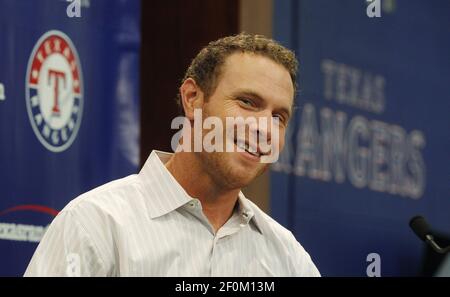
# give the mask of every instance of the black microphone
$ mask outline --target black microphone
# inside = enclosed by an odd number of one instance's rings
[[[421,216],[415,216],[410,220],[409,224],[411,228],[417,236],[431,246],[433,250],[437,252],[438,253],[444,254],[450,251],[450,246],[449,246],[445,248],[441,248],[434,240],[434,238],[432,234],[431,229],[425,219]]]

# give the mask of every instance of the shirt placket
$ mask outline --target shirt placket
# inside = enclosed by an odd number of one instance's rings
[[[248,212],[245,212],[241,214],[234,214],[230,220],[221,228],[218,231],[213,238],[212,242],[211,255],[211,276],[223,276],[223,271],[221,268],[221,258],[225,255],[221,250],[221,244],[226,240],[232,240],[231,236],[239,231],[243,228],[247,226],[250,218]]]

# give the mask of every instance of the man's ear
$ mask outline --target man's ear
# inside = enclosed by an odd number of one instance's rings
[[[188,78],[182,84],[179,89],[181,97],[181,100],[186,119],[187,117],[190,121],[194,119],[194,110],[198,108],[202,109],[204,101],[204,94],[200,88],[192,78]]]

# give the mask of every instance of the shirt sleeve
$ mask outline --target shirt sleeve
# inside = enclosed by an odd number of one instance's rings
[[[292,248],[291,252],[294,266],[294,271],[292,276],[299,277],[322,277],[319,271],[313,262],[309,254],[308,253],[295,238],[291,232],[292,240]]]
[[[53,221],[45,233],[34,254],[28,266],[24,275],[25,277],[46,276],[107,276],[107,271],[105,267],[105,263],[94,242],[85,227],[76,219],[75,215],[68,210],[60,213]]]

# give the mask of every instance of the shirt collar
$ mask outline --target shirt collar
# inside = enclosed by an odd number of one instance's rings
[[[153,150],[141,170],[139,176],[144,186],[144,190],[151,199],[148,199],[149,203],[151,204],[149,210],[151,218],[155,218],[166,214],[184,205],[193,199],[176,180],[164,165],[170,158],[172,154],[160,151]]]
[[[263,233],[261,223],[261,219],[257,213],[255,212],[253,207],[243,193],[242,194],[242,191],[239,192],[238,201],[239,205],[238,212],[240,216],[242,216],[243,220],[247,223],[252,222],[260,233],[262,234]]]
[[[148,197],[152,197],[152,199],[148,199],[151,206],[149,209],[150,217],[153,218],[159,217],[177,209],[182,206],[196,199],[190,196],[166,168],[165,164],[173,154],[157,150],[153,150],[139,173],[139,176],[144,186],[144,190]],[[261,223],[259,216],[255,214],[253,207],[241,190],[238,196],[238,213],[242,218],[245,223],[253,222],[260,233],[262,233]]]

